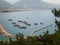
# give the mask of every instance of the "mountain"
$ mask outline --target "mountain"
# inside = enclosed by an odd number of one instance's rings
[[[5,1],[1,0],[0,1],[0,9],[3,9],[11,7],[11,5]]]
[[[59,8],[60,8],[60,5],[53,4],[46,2],[45,2],[41,0],[22,0],[12,5],[11,5],[5,1],[1,0],[0,1],[0,10],[3,9],[12,9],[13,10],[17,8],[19,11],[19,8],[35,8],[46,9]]]
[[[32,8],[37,7],[46,9],[46,8],[50,9],[48,8],[60,8],[60,5],[53,4],[46,2],[45,2],[41,0],[22,0],[16,3],[17,4],[12,5],[12,7],[19,8],[24,8],[22,7],[26,8],[30,8],[31,7]]]
[[[28,8],[32,7],[31,8],[37,7],[42,8],[47,8],[48,6],[48,8],[52,7],[52,5],[48,3],[44,2],[40,0],[22,0],[17,3],[12,6],[18,8],[23,8],[23,7]]]

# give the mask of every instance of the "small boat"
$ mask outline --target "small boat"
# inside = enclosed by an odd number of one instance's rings
[[[23,21],[23,23],[29,26],[30,26],[32,25],[26,22],[28,21]]]
[[[12,24],[16,24],[16,22],[12,22]]]
[[[26,24],[29,26],[31,26],[31,24]]]
[[[39,24],[44,24],[42,22]]]
[[[12,19],[8,19],[8,21],[14,21]]]
[[[21,22],[23,21],[19,21],[17,22]]]
[[[14,27],[20,27],[20,25],[16,24],[14,24]]]
[[[23,26],[18,28],[25,29],[28,27],[24,26]]]
[[[23,21],[24,24],[28,24],[27,21]]]
[[[38,25],[38,23],[34,23],[34,25]]]

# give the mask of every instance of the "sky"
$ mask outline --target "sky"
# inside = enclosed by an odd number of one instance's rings
[[[41,0],[43,1],[54,4],[60,4],[60,0]]]
[[[54,4],[60,4],[60,0],[41,0],[43,1]],[[9,3],[10,4],[14,4],[18,2],[18,1],[22,1],[20,0],[3,0]]]
[[[14,4],[18,2],[19,1],[21,0],[3,0],[9,3],[10,4]]]

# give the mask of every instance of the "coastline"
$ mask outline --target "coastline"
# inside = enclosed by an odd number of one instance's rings
[[[39,8],[8,8],[6,9],[0,9],[0,13],[11,12],[16,12],[23,11],[27,11],[38,10],[53,10],[49,8],[47,9],[43,8],[45,9]]]
[[[11,37],[14,38],[15,36],[6,31],[6,29],[2,26],[4,25],[0,24],[0,34],[7,37]]]

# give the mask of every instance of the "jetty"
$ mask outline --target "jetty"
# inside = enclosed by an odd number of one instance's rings
[[[42,28],[38,28],[32,31],[29,36],[33,36],[34,33],[42,30],[51,26],[53,26],[53,24],[46,26]]]

